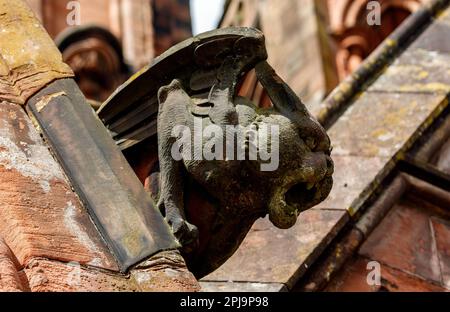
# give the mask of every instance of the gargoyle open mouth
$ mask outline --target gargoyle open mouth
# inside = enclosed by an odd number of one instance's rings
[[[292,183],[291,186],[285,186],[278,189],[273,196],[269,206],[269,219],[277,228],[286,229],[292,227],[295,223],[300,213],[316,205],[326,198],[331,190],[332,184],[332,176],[327,176],[316,182],[302,182]]]
[[[285,194],[285,201],[288,206],[297,207],[298,210],[303,209],[307,209],[308,204],[312,202],[314,199],[318,189],[315,183],[310,182],[308,183],[299,183],[290,188]]]

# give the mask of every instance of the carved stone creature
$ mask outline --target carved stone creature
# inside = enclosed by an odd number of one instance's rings
[[[267,215],[275,226],[285,229],[294,225],[299,214],[324,200],[331,190],[332,183],[333,163],[330,157],[330,141],[325,131],[311,116],[301,101],[273,70],[266,60],[263,35],[258,38],[244,38],[237,41],[232,50],[221,56],[222,62],[208,91],[200,96],[191,97],[185,90],[190,86],[184,86],[182,80],[175,79],[170,84],[159,89],[158,139],[161,188],[158,205],[181,243],[190,268],[197,277],[204,276],[219,266],[232,255],[256,220]],[[187,157],[188,153],[181,153],[183,159],[179,160],[173,158],[173,147],[177,140],[173,132],[174,127],[184,126],[191,130],[195,129],[195,118],[201,118],[202,126],[215,125],[222,129],[223,136],[213,136],[203,142],[202,148],[214,141],[225,149],[230,147],[226,140],[227,126],[240,126],[244,129],[277,126],[279,130],[278,146],[271,146],[270,139],[268,149],[277,148],[279,157],[278,169],[271,171],[261,171],[262,159],[251,160],[221,159],[208,160],[200,158]],[[272,100],[273,108],[261,109],[254,106],[250,100],[236,95],[236,87],[242,75],[254,67],[258,78]],[[194,193],[206,199],[207,205],[196,203]],[[247,157],[251,143],[248,137],[244,142]],[[195,144],[194,132],[191,143]]]
[[[97,113],[108,129],[146,189],[158,205],[183,247],[182,252],[190,270],[199,278],[219,267],[234,253],[256,220],[267,215],[276,227],[285,228],[293,226],[301,212],[317,204],[327,196],[332,186],[333,163],[330,157],[330,141],[324,130],[310,115],[300,100],[266,62],[267,56],[263,34],[254,28],[231,27],[201,34],[178,44],[164,53],[121,86],[102,106]],[[248,99],[237,95],[246,73],[253,70],[272,101],[273,107],[265,109],[256,106]],[[182,128],[191,136],[178,135],[175,130]],[[238,140],[239,131],[249,134]],[[195,128],[201,123],[201,135]],[[230,144],[229,136],[237,139]]]

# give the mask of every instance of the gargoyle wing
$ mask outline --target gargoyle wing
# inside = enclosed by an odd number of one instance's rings
[[[234,88],[238,82],[235,77],[224,71],[223,64],[230,60],[236,60],[238,66],[239,75],[251,69],[258,63],[266,59],[267,55],[264,44],[264,35],[256,29],[240,27],[232,27],[208,32],[184,41],[176,45],[158,57],[149,65],[134,75],[113,93],[97,112],[99,117],[107,127],[119,147],[123,150],[157,134],[158,99],[157,94],[160,87],[167,85],[174,79],[180,80],[185,91],[194,99],[194,104],[190,112],[196,115],[205,116],[209,115],[208,95],[213,86],[223,87],[232,85],[228,93],[234,96]],[[234,81],[225,81],[229,79]]]

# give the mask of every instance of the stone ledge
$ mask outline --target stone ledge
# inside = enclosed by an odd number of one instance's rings
[[[339,211],[323,210],[309,210],[300,215],[296,225],[292,229],[282,230],[276,228],[266,219],[261,219],[256,222],[238,250],[224,265],[214,272],[201,280],[201,282],[231,281],[236,282],[265,283],[273,283],[284,284],[289,288],[293,286],[298,279],[316,259],[330,241],[348,220],[348,213],[344,210]]]

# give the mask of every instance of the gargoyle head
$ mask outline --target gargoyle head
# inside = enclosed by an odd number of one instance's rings
[[[300,108],[305,108],[297,97],[291,99],[285,88],[276,91],[281,93],[272,94],[275,75],[272,71],[266,71],[262,76],[268,74],[272,76],[259,77],[261,82],[271,82],[265,85],[267,91],[272,97],[274,107],[266,109],[257,108],[250,100],[240,97],[235,98],[235,105],[238,118],[238,125],[244,133],[253,133],[253,140],[250,134],[244,136],[245,156],[242,161],[234,160],[218,160],[188,164],[187,170],[193,177],[187,189],[186,214],[188,221],[198,227],[200,235],[200,243],[197,249],[185,255],[189,266],[197,277],[204,276],[218,267],[230,257],[238,247],[253,224],[259,218],[268,215],[271,222],[278,228],[287,229],[295,224],[300,213],[318,204],[328,196],[332,186],[333,162],[330,157],[330,141],[323,127],[310,116],[305,109],[287,109],[286,104],[293,103]],[[254,158],[250,156],[253,148]],[[278,101],[283,97],[283,102]],[[267,65],[261,65],[268,69]]]
[[[286,117],[275,109],[259,110],[258,114],[249,105],[237,105],[238,111],[245,111],[246,116],[252,115],[251,127],[258,129],[278,129],[274,131],[259,131],[260,144],[265,141],[268,145],[263,147],[270,151],[270,158],[266,160],[259,159],[251,163],[253,178],[263,181],[263,185],[259,186],[255,190],[255,196],[264,197],[266,205],[260,206],[269,216],[270,221],[278,228],[286,229],[292,227],[296,222],[298,215],[302,212],[316,205],[325,199],[331,190],[332,183],[333,163],[330,157],[330,143],[328,137],[322,127],[308,115],[303,116],[301,120],[297,120]],[[271,171],[262,171],[264,165]],[[260,150],[258,154],[265,152]]]
[[[264,123],[270,125],[275,125],[280,129],[278,136],[279,164],[275,174],[268,177],[272,186],[269,191],[270,197],[268,205],[268,212],[270,220],[275,226],[285,229],[294,225],[299,214],[323,201],[328,195],[332,186],[333,162],[330,157],[331,149],[329,138],[322,126],[311,116],[302,102],[274,71],[267,62],[261,62],[256,67],[257,76],[271,99],[274,106],[271,110],[260,110],[261,117],[256,118],[256,123]]]

